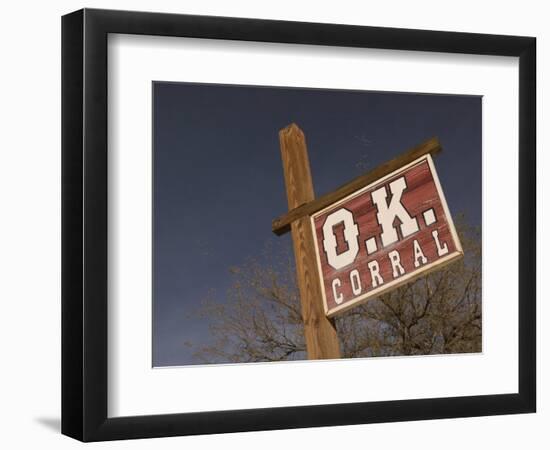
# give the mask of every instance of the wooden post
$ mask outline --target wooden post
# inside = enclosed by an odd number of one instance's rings
[[[300,294],[306,344],[309,359],[331,359],[340,358],[339,342],[333,321],[327,318],[324,311],[320,281],[316,260],[314,238],[309,216],[305,216],[291,222],[291,228],[296,264],[297,278]],[[289,210],[311,201],[315,198],[306,144],[305,137],[301,129],[294,123],[279,131],[280,144],[285,180]]]

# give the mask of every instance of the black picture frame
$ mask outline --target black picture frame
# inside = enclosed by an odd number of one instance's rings
[[[62,433],[83,441],[91,441],[341,425],[535,412],[536,406],[536,73],[536,38],[525,37],[264,20],[84,9],[62,17]],[[511,56],[519,57],[519,305],[519,393],[474,396],[256,409],[108,418],[107,413],[108,382],[107,377],[107,112],[107,37],[109,33],[184,37],[334,46]]]

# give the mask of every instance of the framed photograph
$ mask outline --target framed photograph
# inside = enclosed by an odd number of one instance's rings
[[[230,18],[84,9],[62,17],[62,433],[83,441],[93,441],[536,412],[536,155],[536,39],[525,37]]]

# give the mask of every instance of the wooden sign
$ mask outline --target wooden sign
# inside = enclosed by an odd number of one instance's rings
[[[436,173],[431,155],[427,154],[356,191],[312,215],[311,221],[325,313],[331,317],[371,298],[379,295],[462,256],[462,249]]]
[[[306,347],[309,359],[335,359],[341,356],[339,342],[333,316],[359,303],[396,287],[462,256],[462,250],[436,174],[431,156],[442,151],[438,138],[434,137],[382,164],[333,191],[320,197],[315,197],[305,136],[302,130],[294,123],[279,131],[279,136],[289,211],[272,221],[272,231],[279,236],[291,230],[293,243]]]

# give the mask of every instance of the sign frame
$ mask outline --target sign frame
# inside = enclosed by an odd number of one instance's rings
[[[319,276],[318,281],[321,286],[323,305],[326,316],[332,318],[349,310],[354,307],[366,302],[370,299],[415,280],[449,264],[463,257],[464,253],[445,197],[435,167],[432,156],[428,153],[376,180],[337,201],[310,215],[310,223],[314,237],[316,259]],[[444,256],[398,278],[392,280],[362,294],[349,301],[330,309],[328,305],[324,283],[319,245],[315,228],[315,219],[329,211],[366,192],[407,170],[417,165],[424,163],[426,161],[429,166],[443,210],[447,220],[451,236],[456,250]]]
[[[62,364],[61,433],[82,441],[95,441],[298,428],[526,413],[535,412],[537,395],[536,292],[536,38],[530,37],[450,32],[237,18],[182,15],[159,13],[84,9],[65,15],[62,20],[62,260]],[[346,47],[382,49],[389,52],[400,51],[438,52],[442,55],[451,54],[511,56],[519,58],[518,84],[519,100],[517,153],[519,183],[517,191],[519,213],[518,252],[518,291],[509,293],[518,310],[518,391],[459,396],[443,393],[440,397],[369,401],[349,401],[333,404],[290,405],[265,408],[158,414],[113,417],[108,415],[109,391],[117,389],[108,380],[109,357],[107,352],[108,334],[108,218],[112,212],[108,206],[108,131],[107,108],[109,101],[106,82],[108,73],[107,39],[113,33],[261,42],[330,46],[334,52],[345,51]]]

